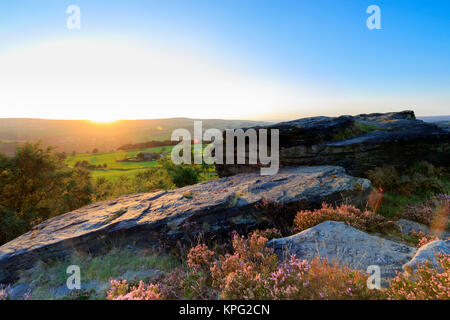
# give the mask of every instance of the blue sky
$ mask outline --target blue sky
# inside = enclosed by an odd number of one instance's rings
[[[450,114],[450,1],[359,0],[271,1],[266,0],[176,1],[169,0],[87,1],[25,1],[17,0],[0,3],[0,60],[0,67],[7,69],[0,77],[0,84],[9,84],[0,93],[0,104],[12,107],[0,110],[0,117],[83,118],[101,120],[108,112],[108,120],[119,118],[144,118],[176,116],[269,119],[292,119],[303,116],[348,114],[413,109],[420,115]],[[381,30],[369,30],[366,26],[366,8],[373,3],[381,8]],[[81,30],[66,29],[66,9],[71,3],[81,8]],[[103,57],[112,59],[110,70],[95,67],[103,62]],[[66,62],[68,73],[77,73],[77,82],[61,72]],[[42,67],[24,66],[31,60]],[[131,60],[135,65],[127,69]],[[148,64],[146,56],[154,61]],[[70,46],[71,52],[63,51]]]

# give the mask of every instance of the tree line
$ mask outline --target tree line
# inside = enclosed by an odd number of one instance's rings
[[[140,143],[136,143],[132,144],[133,143],[123,145],[118,148],[117,150],[125,150],[123,151],[129,150],[133,150],[150,148],[164,146],[173,146],[179,143],[180,142],[168,140],[163,140],[165,141],[149,141]]]

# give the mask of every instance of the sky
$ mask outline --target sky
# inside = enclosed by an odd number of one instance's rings
[[[411,109],[421,116],[450,115],[450,1],[446,0],[269,0],[154,0],[100,1],[96,0],[42,1],[9,0],[0,2],[0,118],[19,117],[61,119],[85,119],[100,121],[178,117],[270,120],[288,120],[302,117],[396,111]],[[366,11],[370,4],[380,7],[381,29],[368,29],[366,22],[370,15]],[[70,30],[66,20],[72,15],[65,12],[71,4],[80,7],[80,29]]]

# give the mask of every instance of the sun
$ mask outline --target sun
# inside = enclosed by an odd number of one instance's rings
[[[90,119],[89,121],[100,124],[110,124],[115,122],[119,120],[117,119],[116,119],[105,117],[100,118],[100,117],[98,118]]]

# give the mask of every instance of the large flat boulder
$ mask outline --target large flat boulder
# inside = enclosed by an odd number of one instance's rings
[[[443,127],[416,119],[413,111],[403,111],[403,112],[363,114],[356,116],[324,117],[305,118],[292,121],[279,123],[265,127],[258,127],[254,129],[279,129],[280,166],[315,165],[336,165],[344,167],[351,175],[364,176],[367,171],[375,167],[388,165],[399,166],[404,166],[420,161],[426,161],[439,166],[448,166],[448,160],[450,156],[450,131]],[[229,176],[239,173],[253,171],[259,168],[260,164],[250,165],[225,164],[216,166],[219,176]],[[247,154],[246,163],[249,163]]]
[[[0,282],[9,282],[17,276],[17,271],[28,268],[38,261],[71,255],[74,249],[87,250],[92,253],[101,252],[104,247],[116,238],[124,240],[130,244],[160,247],[165,245],[172,247],[178,243],[189,245],[196,243],[198,236],[203,233],[204,238],[226,236],[233,230],[250,230],[257,227],[270,226],[271,220],[255,205],[265,200],[287,204],[301,203],[304,208],[319,207],[323,201],[337,204],[344,200],[354,204],[364,204],[372,188],[369,180],[349,176],[342,167],[327,166],[311,167],[283,168],[278,174],[271,176],[261,176],[258,172],[238,175],[231,177],[209,181],[175,190],[125,196],[109,201],[93,204],[48,220],[37,226],[31,231],[0,247]]]
[[[318,256],[361,271],[366,272],[368,266],[373,265],[379,266],[381,271],[381,277],[385,279],[390,278],[395,276],[395,271],[402,271],[402,265],[411,260],[418,249],[402,244],[398,243],[365,233],[348,225],[344,222],[327,221],[289,237],[275,239],[268,242],[268,246],[274,249],[275,253],[282,259],[288,258],[294,253],[298,259],[305,259],[309,261]]]

